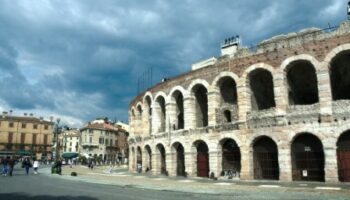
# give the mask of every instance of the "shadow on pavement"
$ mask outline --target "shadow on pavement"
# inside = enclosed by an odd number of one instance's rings
[[[31,195],[23,193],[2,193],[4,194],[0,194],[0,199],[3,200],[98,200],[95,198],[84,196],[75,196],[77,197],[71,196],[57,196],[39,195]]]

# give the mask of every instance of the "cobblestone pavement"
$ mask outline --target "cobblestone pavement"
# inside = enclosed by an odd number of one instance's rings
[[[324,199],[350,199],[350,184],[329,184],[321,183],[299,182],[286,183],[269,181],[248,181],[216,180],[218,181],[200,178],[179,178],[160,176],[153,176],[145,174],[132,174],[127,171],[127,169],[112,169],[109,167],[96,167],[92,170],[89,169],[83,166],[74,166],[73,168],[65,167],[63,169],[63,175],[59,177],[64,179],[119,186],[123,187],[164,191],[169,191],[205,194],[213,194],[228,195],[234,197],[241,197],[238,199]],[[79,173],[77,177],[69,176],[72,171]]]

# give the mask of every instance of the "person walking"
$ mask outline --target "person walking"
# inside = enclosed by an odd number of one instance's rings
[[[13,175],[13,171],[15,163],[15,160],[12,158],[8,157],[8,170],[9,176],[12,176]]]
[[[38,174],[39,162],[39,161],[34,158],[33,166],[34,172],[34,174]]]
[[[1,162],[2,166],[3,164],[2,174],[3,176],[7,176],[8,170],[8,159],[7,158],[3,158]]]
[[[30,167],[32,167],[32,165],[29,159],[29,158],[26,157],[22,163],[22,168],[25,168],[26,175],[30,174],[29,173],[29,172]]]

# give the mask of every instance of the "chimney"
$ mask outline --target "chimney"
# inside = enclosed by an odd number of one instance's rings
[[[241,42],[240,43],[240,38],[237,34],[237,36],[235,36],[225,39],[221,46],[221,54],[222,56],[229,55],[227,56],[232,56],[237,52],[238,48],[239,47]]]

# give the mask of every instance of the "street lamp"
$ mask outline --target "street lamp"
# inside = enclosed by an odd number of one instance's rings
[[[60,121],[60,118],[58,118],[57,117],[54,131],[55,137],[56,146],[55,149],[55,159],[56,163],[57,163],[59,156],[59,145],[58,136],[61,132],[61,128],[62,129],[59,125]]]

